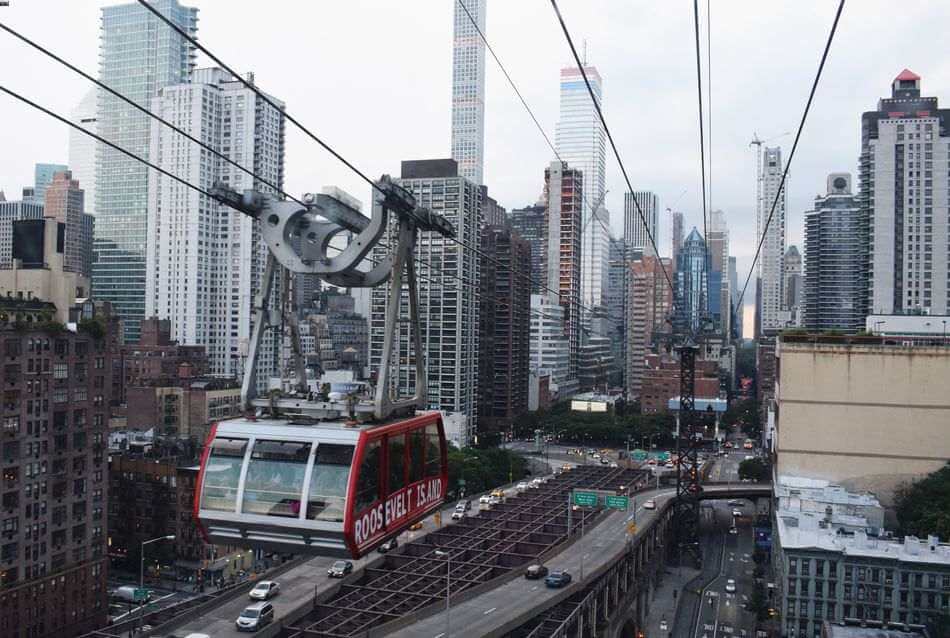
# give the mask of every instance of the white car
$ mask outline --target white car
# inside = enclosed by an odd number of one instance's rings
[[[736,584],[734,579],[727,579],[725,587],[725,591],[728,593],[736,593]]]
[[[465,518],[465,513],[464,509],[461,510],[457,509],[451,515],[452,520],[461,520]]]
[[[647,510],[655,510],[656,508],[656,503],[655,499],[649,499],[643,504],[643,508]]]
[[[593,459],[598,460],[601,458],[600,454],[596,453],[595,452],[592,456]]]
[[[660,631],[668,631],[668,622],[664,619],[662,619],[659,624],[659,627]]]
[[[518,492],[523,492],[527,490],[528,488],[528,483],[523,481],[517,484],[516,488]]]
[[[533,479],[529,484],[529,488],[534,489],[539,489],[542,483],[543,482],[539,479]]]
[[[729,534],[733,535],[737,535],[739,533],[738,532],[737,528],[733,526],[729,528]]]
[[[741,511],[737,509],[733,509],[732,514],[733,517],[740,517],[743,515]]]
[[[491,497],[488,495],[482,495],[479,499],[479,504],[482,505],[487,505],[491,503]]]
[[[610,468],[617,468],[619,467],[618,463],[615,462],[611,462],[610,464]]]
[[[268,600],[279,593],[280,589],[279,583],[275,581],[260,581],[250,590],[249,595],[250,598],[256,600]]]

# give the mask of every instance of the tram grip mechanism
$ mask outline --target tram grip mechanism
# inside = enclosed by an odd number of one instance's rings
[[[368,218],[344,202],[327,194],[305,194],[300,201],[278,200],[271,194],[250,190],[240,193],[221,182],[216,182],[210,192],[215,200],[259,221],[262,236],[268,248],[264,277],[253,306],[253,328],[242,385],[242,401],[246,409],[254,411],[269,410],[274,415],[328,419],[344,417],[360,420],[384,420],[397,415],[412,414],[427,404],[427,380],[418,316],[418,296],[414,258],[418,230],[438,233],[447,237],[455,237],[453,225],[442,216],[419,206],[411,192],[396,183],[386,174],[375,185],[372,217]],[[301,350],[296,310],[290,290],[290,273],[317,275],[332,285],[344,287],[374,287],[391,282],[385,316],[384,347],[374,396],[339,401],[314,399],[309,389]],[[261,398],[257,397],[257,374],[263,336],[268,329],[279,329],[284,325],[289,327],[295,377],[294,392]],[[408,289],[409,317],[416,372],[415,394],[408,397],[395,396],[392,386],[393,348],[400,317],[400,303],[404,280]],[[358,269],[372,250],[379,245],[387,230],[398,242],[389,245],[390,253],[366,271]],[[345,248],[332,255],[328,254],[331,238],[342,232],[352,233]],[[271,307],[271,292],[278,274],[282,279],[279,307]]]

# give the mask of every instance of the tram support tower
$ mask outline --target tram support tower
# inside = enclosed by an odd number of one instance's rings
[[[696,417],[695,406],[695,361],[698,348],[690,338],[685,343],[677,348],[680,355],[680,390],[679,427],[677,432],[676,447],[678,462],[674,524],[676,544],[675,550],[678,563],[683,566],[689,558],[698,567],[703,562],[699,542],[699,508],[702,489],[698,453],[702,443],[703,429]]]

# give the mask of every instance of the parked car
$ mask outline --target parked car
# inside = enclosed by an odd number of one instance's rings
[[[398,547],[398,542],[397,537],[393,536],[380,545],[377,550],[380,553],[386,553]]]
[[[259,602],[245,608],[235,622],[238,631],[257,631],[273,621],[274,617],[274,607],[268,602]]]
[[[250,598],[256,600],[267,600],[278,594],[280,590],[279,582],[273,581],[260,581],[250,590],[249,595]]]
[[[644,502],[643,507],[644,509],[651,510],[655,510],[656,508],[656,500],[651,498]]]
[[[533,564],[528,567],[525,572],[525,578],[531,580],[536,580],[544,578],[548,575],[548,569],[546,566],[538,564]]]
[[[550,572],[545,578],[545,583],[547,587],[554,588],[559,588],[568,585],[571,581],[571,576],[569,572],[561,570]]]
[[[113,598],[128,603],[140,602],[135,599],[134,593],[137,587],[133,586],[119,586],[112,594]],[[149,602],[151,599],[151,592],[147,592],[144,602]]]
[[[727,579],[725,587],[725,591],[728,593],[736,593],[736,584],[734,579]]]
[[[353,569],[353,563],[346,560],[338,560],[333,563],[328,570],[328,576],[332,578],[342,578],[351,573]]]

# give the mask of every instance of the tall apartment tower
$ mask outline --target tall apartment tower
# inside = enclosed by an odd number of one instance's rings
[[[625,192],[624,211],[624,239],[628,247],[644,254],[655,254],[650,239],[651,234],[658,247],[659,245],[658,199],[654,193],[647,191]]]
[[[862,151],[860,161],[860,202],[867,238],[868,314],[948,314],[948,235],[950,224],[947,214],[949,177],[945,169],[950,147],[950,109],[938,109],[938,97],[921,97],[920,77],[905,68],[892,82],[892,97],[879,99],[877,111],[865,112],[862,116]]]
[[[671,249],[670,253],[672,262],[674,265],[678,264],[678,255],[684,240],[684,216],[682,212],[676,211],[670,211],[671,217]]]
[[[566,308],[558,303],[547,294],[532,294],[531,298],[530,365],[531,372],[540,376],[550,374],[551,390],[558,392],[562,399],[576,392],[578,385],[577,374],[570,374],[570,345],[567,337],[568,323],[565,318]]]
[[[785,327],[788,317],[784,310],[783,283],[784,268],[783,263],[786,239],[786,197],[787,187],[782,189],[766,232],[766,226],[773,203],[778,195],[783,171],[783,161],[780,147],[766,147],[762,150],[761,171],[757,178],[759,182],[757,190],[757,242],[765,235],[758,264],[758,282],[757,291],[756,324],[762,330],[776,330]]]
[[[530,286],[531,294],[548,294],[544,288],[547,284],[546,222],[547,216],[547,207],[541,203],[536,205],[512,210],[509,217],[509,224],[530,247],[531,251],[531,262],[530,266],[531,278]]]
[[[97,300],[110,302],[122,320],[126,341],[137,341],[146,305],[146,247],[151,230],[147,225],[148,169],[142,163],[104,145],[98,145],[96,152],[96,262],[93,268],[93,295]],[[147,109],[160,88],[187,82],[194,65],[195,48],[141,5],[133,2],[102,8],[99,80]],[[151,118],[104,91],[99,91],[96,114],[98,134],[140,157],[149,156]],[[186,32],[195,36],[197,29],[197,9],[183,6],[176,0],[155,0],[152,5]],[[201,150],[189,143],[196,163]],[[186,145],[179,137],[175,143]]]
[[[628,401],[640,397],[647,355],[651,352],[655,336],[658,332],[665,331],[665,324],[672,309],[673,299],[673,292],[666,277],[673,278],[672,262],[667,258],[659,258],[652,255],[644,255],[631,263],[629,267],[628,322],[625,381]]]
[[[560,79],[560,116],[557,124],[555,144],[560,158],[571,168],[580,170],[583,176],[584,190],[582,217],[583,233],[581,251],[581,301],[588,307],[604,304],[604,299],[609,257],[609,215],[602,205],[606,187],[606,135],[578,67],[561,68]],[[585,70],[599,104],[603,109],[602,94],[602,79],[595,66],[585,66]],[[598,207],[597,211],[592,210],[593,205]]]
[[[611,339],[611,359],[613,364],[611,386],[618,386],[622,384],[626,361],[628,310],[627,304],[629,295],[630,267],[632,260],[639,259],[643,254],[627,247],[624,239],[611,241],[609,254],[608,283],[606,294],[607,321],[604,334]]]
[[[728,338],[731,333],[731,285],[729,277],[729,231],[724,212],[720,210],[711,210],[707,236],[709,297],[708,302],[708,311],[714,320],[718,331]]]
[[[483,183],[485,89],[485,47],[478,30],[485,34],[487,0],[461,0],[454,3],[454,22],[452,105],[452,157],[458,164],[458,174],[479,186]],[[477,31],[469,13],[479,25]]]
[[[243,345],[251,336],[253,294],[259,290],[268,249],[260,237],[259,222],[218,203],[152,169],[148,174],[146,276],[145,313],[171,322],[171,338],[184,345],[205,345],[212,374],[232,376],[243,374]],[[191,82],[163,87],[152,100],[151,110],[242,165],[252,166],[255,173],[272,184],[283,187],[284,116],[221,68],[195,70]],[[191,144],[181,144],[181,136],[156,121],[150,126],[149,161],[203,189],[210,189],[215,180],[221,180],[239,191],[251,188],[267,192],[271,188]],[[261,369],[274,373],[277,360],[273,343],[262,349]]]
[[[796,245],[790,245],[783,258],[783,279],[784,309],[788,312],[790,325],[800,325],[801,321],[800,313],[801,309],[803,265],[802,257]]]
[[[4,345],[4,364],[0,369],[0,379],[5,395],[0,463],[0,635],[6,638],[64,638],[92,632],[106,625],[108,610],[108,426],[112,387],[113,362],[117,355],[117,329],[104,309],[93,317],[95,304],[87,301],[77,317],[75,286],[81,276],[63,271],[62,225],[52,220],[19,221],[17,250],[22,271],[0,271],[0,289],[8,292],[0,298],[0,340]],[[61,322],[77,321],[81,328],[51,333],[43,324],[50,316]],[[36,263],[23,261],[28,254]]]
[[[452,414],[449,436],[462,447],[474,442],[477,413],[479,359],[479,303],[480,257],[454,242],[445,241],[438,233],[420,232],[415,253],[418,274],[419,311],[428,382],[429,407]],[[460,243],[478,246],[482,227],[482,191],[477,184],[459,175],[457,162],[453,159],[402,161],[401,176],[396,183],[412,192],[419,205],[442,215],[451,223]],[[411,349],[411,325],[401,321],[393,346],[399,363],[393,370],[394,390],[403,395],[410,395],[415,389],[415,354]],[[370,371],[378,371],[382,357],[384,333],[383,326],[389,291],[387,286],[378,286],[372,290],[370,325]],[[387,249],[376,247],[373,259],[382,260]],[[394,246],[391,226],[386,234],[389,245]],[[430,272],[426,264],[439,264],[439,272]],[[401,303],[408,309],[408,296]]]
[[[544,199],[546,203],[547,213],[544,253],[547,257],[546,272],[547,294],[556,289],[558,303],[565,308],[564,329],[569,345],[569,375],[571,379],[577,379],[577,361],[580,348],[582,255],[582,210],[584,178],[580,170],[569,167],[567,162],[553,161],[545,171]]]
[[[64,225],[64,252],[65,256],[64,271],[78,273],[87,278],[91,277],[94,222],[94,217],[84,212],[84,192],[78,181],[73,179],[70,171],[65,170],[55,173],[51,181],[45,189],[44,217],[53,219]]]
[[[515,420],[528,409],[531,308],[531,284],[523,274],[530,271],[532,251],[531,245],[520,237],[513,229],[503,226],[487,226],[484,232],[493,236],[487,243],[493,247],[495,264],[494,286],[490,296],[492,306],[489,310],[492,333],[491,348],[486,361],[480,362],[480,366],[491,372],[484,377],[491,386],[490,392],[484,393],[491,398],[486,407],[488,411],[479,416],[480,436],[485,426],[497,433],[511,429]]]
[[[802,326],[813,332],[822,332],[830,330],[859,331],[865,328],[867,283],[866,278],[866,238],[862,231],[862,208],[852,189],[852,177],[850,173],[831,173],[827,179],[826,195],[816,197],[813,209],[805,213],[804,248],[804,271],[801,302]]]
[[[26,195],[20,200],[0,200],[0,269],[10,269],[13,265],[13,224],[18,221],[25,220],[41,220],[44,216],[44,204],[33,199],[32,195]],[[32,188],[23,190],[32,193]]]
[[[84,212],[95,215],[96,181],[96,158],[97,142],[86,134],[71,127],[69,132],[68,149],[68,165],[74,179],[78,181],[84,190]],[[93,87],[83,98],[70,115],[70,121],[88,131],[92,133],[97,133],[97,90]]]

